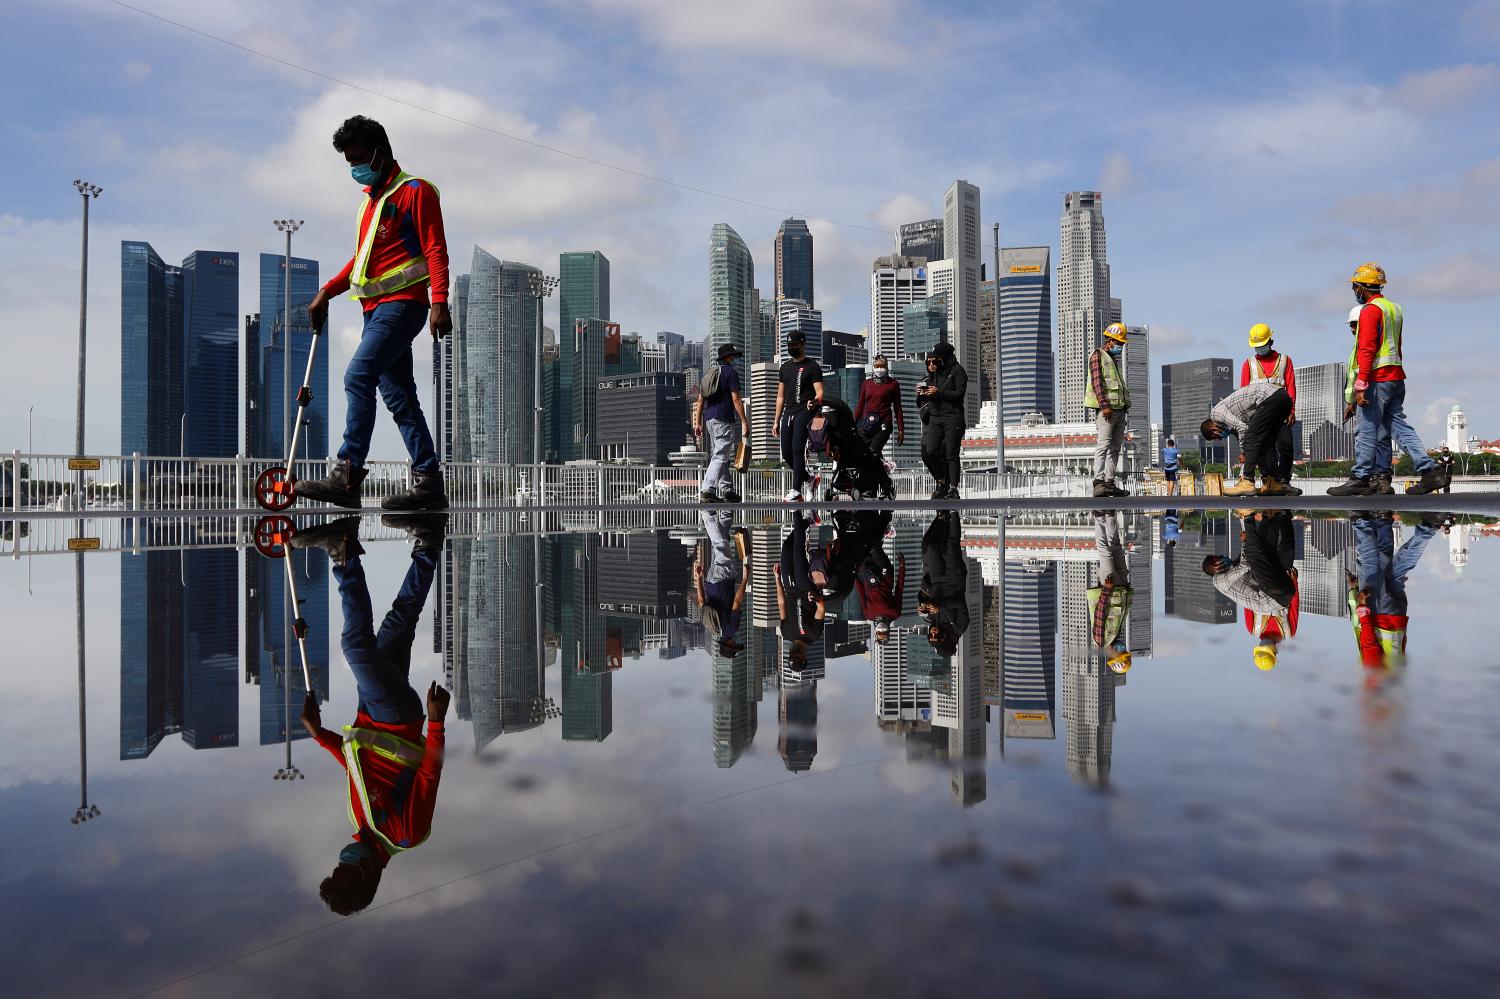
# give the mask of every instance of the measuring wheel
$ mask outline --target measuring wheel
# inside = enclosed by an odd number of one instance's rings
[[[287,516],[267,516],[259,519],[255,525],[254,536],[255,547],[260,554],[269,558],[283,558],[287,553],[287,546],[296,532],[295,523]]]
[[[267,469],[258,476],[255,485],[255,495],[257,503],[265,510],[280,511],[289,507],[295,499],[295,480],[291,478],[285,467],[278,466]]]

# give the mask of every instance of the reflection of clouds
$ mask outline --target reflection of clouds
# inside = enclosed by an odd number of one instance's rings
[[[1155,632],[1153,647],[1153,658],[1157,660],[1175,657],[1185,657],[1193,655],[1197,650],[1200,640],[1186,630],[1172,630],[1160,629]]]

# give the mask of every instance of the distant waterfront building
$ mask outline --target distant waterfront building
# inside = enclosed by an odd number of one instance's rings
[[[1131,405],[1127,415],[1127,431],[1131,438],[1125,445],[1125,451],[1131,456],[1132,464],[1125,466],[1137,474],[1150,464],[1150,450],[1152,419],[1152,399],[1149,357],[1150,329],[1149,325],[1127,326],[1127,340],[1124,352],[1123,374],[1131,397]]]
[[[751,428],[752,454],[754,461],[775,460],[779,457],[779,441],[772,437],[775,396],[778,382],[778,365],[770,360],[750,365],[747,373],[745,366],[739,369],[742,376],[742,387],[748,383],[749,395],[742,397],[746,404]]]
[[[850,366],[863,366],[868,361],[864,335],[824,329],[822,333],[821,359],[826,370],[834,370]]]
[[[465,326],[465,368],[469,434],[473,460],[506,464],[527,464],[533,460],[532,412],[540,387],[536,382],[537,344],[536,299],[530,295],[528,276],[542,272],[532,265],[500,260],[476,246],[473,251]]]
[[[995,400],[995,380],[999,372],[999,364],[996,316],[996,281],[992,278],[981,281],[979,288],[979,311],[980,361],[977,383],[982,403]]]
[[[799,299],[811,306],[815,305],[814,292],[814,244],[813,237],[805,221],[789,217],[781,225],[775,238],[775,300]]]
[[[240,380],[239,365],[241,320],[239,305],[239,256],[237,252],[200,250],[189,254],[182,263],[182,287],[184,351],[183,428],[187,455],[202,457],[232,457],[239,449]]]
[[[1020,423],[1028,414],[1039,413],[1050,423],[1056,420],[1054,369],[1052,347],[1052,313],[1050,247],[1018,247],[1001,249],[1000,300],[1000,359],[1004,397],[1004,420],[1005,424]]]
[[[450,290],[450,311],[454,324],[453,334],[433,341],[433,360],[434,396],[437,412],[433,420],[433,433],[440,460],[460,462],[472,461],[468,432],[468,401],[465,356],[467,309],[470,275],[465,273],[454,277]],[[543,414],[543,436],[550,440],[552,413],[550,409]]]
[[[688,415],[684,379],[681,373],[654,372],[602,377],[597,382],[597,421],[601,459],[611,461],[628,461],[660,466],[668,465],[668,455],[683,444],[688,434]]]
[[[1086,384],[1087,356],[1096,347],[1103,329],[1110,320],[1110,279],[1101,194],[1092,190],[1066,193],[1061,220],[1061,261],[1057,275],[1057,421],[1066,422],[1086,419],[1083,403]]]
[[[1354,434],[1346,428],[1343,417],[1346,362],[1329,362],[1296,367],[1297,413],[1302,435],[1301,449],[1313,462],[1353,458]]]
[[[121,241],[121,383],[120,390],[121,453],[160,456],[178,455],[183,399],[182,273],[179,267],[164,264],[149,243],[141,241]]]
[[[758,303],[751,346],[745,350],[746,359],[752,363],[775,360],[777,355],[776,314],[776,304],[773,300],[760,298],[757,291],[755,297]]]
[[[1201,439],[1200,424],[1207,418],[1213,406],[1233,392],[1235,387],[1234,364],[1230,358],[1206,358],[1162,366],[1162,423],[1165,433],[1175,439],[1179,448],[1185,450],[1197,449],[1207,460],[1225,462],[1225,446],[1223,442],[1208,444]],[[1300,405],[1303,372],[1300,368],[1298,373]]]
[[[899,229],[900,256],[921,258],[925,261],[932,261],[945,258],[944,229],[945,219],[935,218],[901,225]]]
[[[709,261],[710,306],[708,348],[711,357],[723,343],[731,343],[741,351],[748,352],[756,328],[755,317],[758,307],[758,300],[755,294],[754,259],[740,235],[725,222],[713,225],[710,234]]]
[[[610,261],[601,251],[591,250],[560,253],[558,277],[560,366],[558,370],[560,380],[558,395],[560,403],[566,406],[576,402],[577,394],[572,378],[574,372],[579,366],[571,355],[572,332],[578,319],[611,320]],[[559,460],[569,460],[581,456],[565,431],[560,440]],[[558,414],[557,421],[565,426],[577,420],[576,403],[570,412]]]
[[[957,179],[944,194],[944,245],[947,257],[953,264],[953,297],[950,301],[950,338],[956,349],[957,359],[974,377],[982,362],[979,338],[978,294],[980,279],[980,234],[981,204],[979,187]],[[977,419],[980,401],[976,379],[976,390],[969,392],[966,401],[967,420],[971,423]]]
[[[823,356],[823,329],[822,312],[809,306],[805,301],[794,299],[783,299],[776,303],[778,361],[784,360],[788,355],[786,348],[788,334],[794,331],[800,331],[806,338],[806,355],[819,363],[826,369]]]
[[[247,549],[244,558],[245,681],[259,687],[259,744],[268,745],[311,737],[298,721],[306,693],[297,641],[286,641],[290,631],[284,612],[286,595],[284,566]],[[329,690],[329,560],[305,551],[293,554],[301,616],[309,626],[305,641],[313,685],[325,701]]]
[[[1459,404],[1455,403],[1447,417],[1445,442],[1450,451],[1456,454],[1468,453],[1469,447],[1468,427],[1467,418]]]
[[[1181,530],[1177,544],[1164,551],[1165,612],[1167,616],[1204,624],[1232,624],[1236,619],[1237,609],[1235,603],[1217,590],[1211,578],[1202,571],[1203,559],[1211,554],[1229,558],[1228,518],[1214,518],[1200,514],[1193,514],[1198,520],[1197,531]]]
[[[259,390],[253,400],[247,397],[246,456],[284,458],[287,443],[283,433],[283,405],[286,401],[289,418],[296,419],[298,413],[294,397],[303,377],[312,338],[307,306],[320,288],[318,260],[293,257],[291,263],[290,386],[284,381],[284,352],[288,331],[282,315],[285,289],[283,277],[286,260],[281,254],[259,254],[259,289],[258,338],[252,362],[251,345],[246,345],[246,364],[255,363],[258,372],[253,380]],[[310,386],[313,398],[306,411],[298,457],[320,459],[329,456],[329,343],[320,343]],[[256,420],[253,428],[248,421],[252,412]],[[252,381],[247,371],[247,386]]]
[[[919,300],[905,307],[903,311],[903,325],[905,332],[905,351],[920,356],[933,349],[939,343],[949,341],[950,292],[944,291]],[[970,390],[974,390],[976,383],[971,375]]]
[[[871,358],[882,353],[889,358],[904,357],[913,352],[906,350],[904,332],[904,311],[907,306],[929,296],[928,268],[925,258],[902,256],[883,256],[875,260],[871,276],[871,315],[869,339]]]
[[[595,459],[599,456],[599,436],[597,383],[607,370],[605,360],[611,339],[619,340],[619,324],[595,319],[576,319],[571,346],[571,384],[574,388],[572,399],[568,401],[571,411],[570,430],[565,436],[572,458]]]

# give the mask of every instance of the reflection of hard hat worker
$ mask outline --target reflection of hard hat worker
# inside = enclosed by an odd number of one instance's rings
[[[1111,671],[1118,674],[1125,674],[1130,670],[1132,663],[1132,655],[1126,648],[1123,642],[1117,640],[1111,647],[1113,654],[1106,660],[1106,664]]]
[[[1269,671],[1275,668],[1278,660],[1278,649],[1274,642],[1265,642],[1255,647],[1253,651],[1253,660],[1257,669],[1261,671]]]

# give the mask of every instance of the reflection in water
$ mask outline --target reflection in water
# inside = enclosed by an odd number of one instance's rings
[[[421,846],[430,832],[442,770],[449,692],[434,682],[428,689],[425,707],[408,680],[418,623],[432,585],[443,542],[443,515],[386,518],[409,529],[415,541],[410,564],[394,602],[377,629],[356,531],[358,518],[346,518],[295,538],[294,545],[322,547],[329,553],[342,604],[341,648],[357,685],[358,703],[354,720],[340,734],[323,727],[317,696],[307,693],[301,717],[303,726],[347,772],[347,814],[355,830],[353,841],[340,851],[338,864],[320,886],[320,896],[332,911],[345,916],[366,908],[375,895],[384,869],[394,855]]]
[[[1237,557],[1229,558],[1216,554],[1205,555],[1201,567],[1219,593],[1242,609],[1246,628],[1257,641],[1252,654],[1252,661],[1256,668],[1265,671],[1277,666],[1280,642],[1295,636],[1299,617],[1298,571],[1295,565],[1295,545],[1291,515],[1285,511],[1262,511],[1244,516],[1238,536],[1242,547]]]

